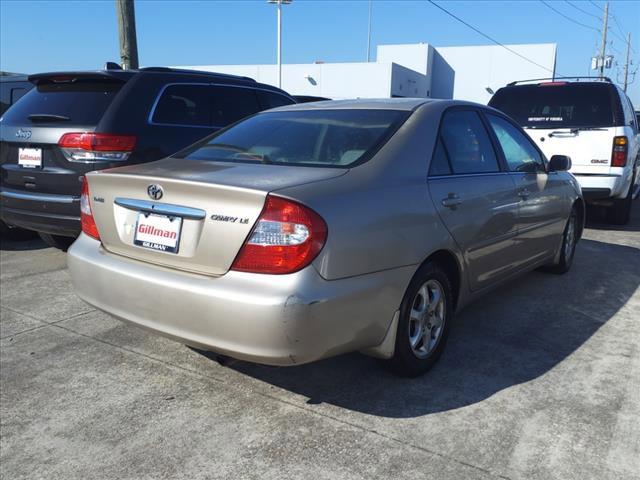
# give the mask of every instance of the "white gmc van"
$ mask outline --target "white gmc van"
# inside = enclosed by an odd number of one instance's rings
[[[601,80],[573,81],[565,80],[513,82],[498,90],[488,104],[508,114],[523,127],[549,159],[556,154],[568,155],[572,161],[571,171],[581,184],[585,201],[607,207],[607,221],[616,224],[624,224],[628,222],[633,199],[640,188],[640,139],[638,122],[632,105],[626,94],[607,78]]]

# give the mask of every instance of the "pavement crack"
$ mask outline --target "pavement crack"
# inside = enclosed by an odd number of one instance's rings
[[[205,379],[221,383],[231,389],[260,396],[267,399],[280,403],[319,417],[365,432],[406,447],[412,448],[417,450],[480,472],[491,477],[506,480],[511,480],[511,478],[488,470],[484,468],[447,455],[403,440],[380,432],[376,430],[326,414],[274,396],[267,393],[261,392],[251,387],[244,389],[236,386],[223,379],[172,363],[144,353],[130,349],[96,337],[82,333],[57,323],[48,325],[118,349],[147,359],[164,365],[170,368],[176,369]]]
[[[4,278],[4,277],[0,279],[3,282],[18,280],[36,275],[40,275],[47,274],[67,270],[66,266],[63,267],[47,270],[40,271],[28,273],[23,274],[14,276],[8,278]]]

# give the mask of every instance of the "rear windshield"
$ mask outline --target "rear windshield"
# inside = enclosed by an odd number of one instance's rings
[[[97,125],[113,99],[124,83],[118,82],[112,82],[81,80],[70,82],[54,83],[47,82],[32,89],[10,108],[3,117],[3,124],[47,123],[85,125]]]
[[[353,109],[355,110],[340,110],[269,112],[256,115],[214,135],[201,143],[175,156],[196,160],[212,160],[238,162],[256,162],[286,165],[338,167],[349,167],[365,162],[395,131],[408,116],[408,112],[381,110]]]
[[[572,83],[565,85],[530,85],[504,88],[498,91],[488,104],[507,114],[523,126],[541,128],[564,127],[610,127],[616,125],[616,119],[615,96],[607,84],[584,84]]]

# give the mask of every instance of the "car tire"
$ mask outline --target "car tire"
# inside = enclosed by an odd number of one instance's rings
[[[629,187],[629,190],[625,198],[621,199],[615,199],[613,205],[607,208],[606,215],[608,223],[616,225],[625,225],[629,222],[632,205],[634,187],[633,180]],[[635,178],[635,171],[632,178],[633,179]]]
[[[453,291],[451,281],[445,271],[435,263],[427,263],[420,268],[412,280],[406,292],[401,305],[398,326],[396,334],[394,355],[390,361],[392,369],[401,376],[414,377],[425,373],[435,364],[444,349],[448,336],[453,310]]]
[[[75,238],[45,233],[40,232],[39,234],[42,240],[48,245],[55,248],[59,249],[63,251],[67,251],[67,250],[75,240]]]
[[[550,273],[559,274],[563,274],[569,271],[572,265],[575,254],[575,249],[578,241],[579,223],[578,209],[574,206],[567,220],[563,234],[560,256],[558,262],[552,265],[545,267],[544,270]]]

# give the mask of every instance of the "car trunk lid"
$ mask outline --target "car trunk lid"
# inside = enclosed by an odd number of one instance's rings
[[[89,184],[91,206],[104,248],[115,253],[146,262],[200,274],[221,275],[228,271],[263,209],[267,194],[286,187],[330,179],[348,172],[344,169],[224,163],[170,158],[153,163],[90,173],[87,177]]]
[[[568,155],[572,161],[571,172],[576,173],[609,173],[611,161],[612,147],[612,141],[616,134],[616,128],[594,128],[590,129],[572,128],[532,129],[533,128],[524,128],[529,135],[549,159],[554,155]]]
[[[613,140],[620,125],[625,123],[614,85],[603,81],[577,82],[551,81],[536,84],[508,86],[499,90],[490,100],[489,105],[502,111],[518,122],[549,158],[556,154],[570,156],[572,160],[572,173],[608,174],[610,169]]]

